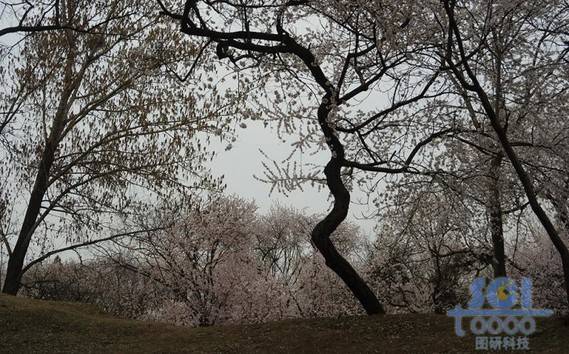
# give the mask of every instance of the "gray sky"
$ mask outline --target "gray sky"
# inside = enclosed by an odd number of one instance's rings
[[[262,212],[268,210],[272,204],[278,202],[283,205],[292,206],[310,213],[324,214],[330,207],[329,191],[325,188],[319,191],[316,187],[308,185],[303,186],[304,191],[293,191],[287,196],[276,191],[269,195],[271,186],[256,179],[252,176],[263,176],[263,170],[262,161],[269,163],[259,150],[263,150],[267,155],[278,162],[287,157],[291,150],[290,142],[284,143],[277,138],[277,132],[269,127],[265,128],[262,123],[249,121],[245,129],[237,128],[237,140],[230,151],[225,151],[226,144],[220,145],[215,143],[218,154],[211,166],[215,175],[224,175],[228,194],[236,194],[247,199],[254,199]],[[369,212],[367,207],[351,203],[349,219],[359,226],[366,235],[370,236],[375,222],[374,220],[361,220],[361,214]],[[310,161],[325,164],[329,157],[328,151],[320,153],[316,156],[306,156]],[[356,192],[352,194],[352,201],[363,200],[362,195]]]

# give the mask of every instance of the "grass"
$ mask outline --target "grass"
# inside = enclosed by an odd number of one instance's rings
[[[15,353],[59,353],[63,352],[82,353],[144,353],[148,352],[159,353],[181,352],[202,353],[236,352],[243,353],[362,353],[369,352],[416,353],[471,352],[474,348],[474,337],[459,338],[455,336],[452,320],[442,315],[393,315],[366,317],[349,317],[337,319],[291,320],[263,324],[198,328],[186,328],[151,322],[117,319],[103,313],[94,306],[81,304],[43,301],[0,295],[0,352]],[[538,323],[538,331],[530,340],[530,346],[542,352],[563,353],[569,350],[568,327],[564,327],[561,319],[550,319]]]

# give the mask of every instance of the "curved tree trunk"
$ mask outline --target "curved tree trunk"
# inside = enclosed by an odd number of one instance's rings
[[[347,216],[350,202],[350,195],[341,178],[342,161],[344,160],[344,149],[337,137],[327,123],[327,119],[330,112],[330,95],[326,95],[318,111],[318,119],[332,153],[332,157],[324,169],[328,187],[334,198],[334,206],[328,215],[316,225],[311,236],[313,242],[325,259],[326,265],[334,271],[345,283],[364,308],[367,314],[385,314],[384,308],[370,288],[346,259],[339,253],[330,239],[331,235]]]

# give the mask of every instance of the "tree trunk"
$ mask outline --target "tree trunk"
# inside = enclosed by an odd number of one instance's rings
[[[532,210],[544,228],[560,256],[563,269],[566,294],[566,299],[569,304],[569,250],[561,238],[557,230],[549,217],[543,208],[538,198],[537,193],[530,178],[518,156],[511,144],[504,129],[498,120],[487,95],[471,70],[467,70],[473,83],[472,91],[476,92],[481,101],[482,105],[499,140],[505,154],[510,161],[523,187],[524,191]]]
[[[55,155],[62,134],[64,130],[68,111],[71,107],[72,103],[71,97],[76,87],[79,85],[82,74],[74,78],[74,73],[73,68],[76,56],[73,43],[70,38],[70,48],[67,56],[63,80],[62,84],[63,88],[57,110],[55,113],[50,133],[43,150],[36,177],[31,193],[22,225],[15,245],[9,258],[5,279],[2,292],[13,295],[16,295],[21,286],[21,280],[25,258],[34,232],[37,226],[36,221],[40,212],[43,199],[48,188],[49,178]]]
[[[560,255],[563,269],[566,294],[566,299],[569,303],[569,250],[561,238],[559,233],[549,217],[541,205],[532,181],[525,168],[509,140],[505,129],[502,125],[498,116],[485,90],[479,81],[474,71],[469,64],[469,59],[465,53],[460,31],[459,27],[454,16],[454,9],[451,2],[443,1],[445,11],[448,17],[450,31],[453,35],[459,47],[459,52],[462,66],[471,82],[467,81],[462,70],[459,70],[452,59],[452,51],[448,51],[446,59],[453,73],[462,86],[469,91],[474,92],[478,97],[504,152],[505,156],[509,159],[523,188],[529,204],[532,210],[544,228],[553,244]],[[451,35],[448,42],[453,41]]]
[[[505,251],[503,231],[503,210],[501,201],[500,180],[500,168],[503,157],[500,152],[497,156],[492,159],[489,174],[489,194],[487,208],[488,211],[493,249],[492,265],[495,278],[507,276]]]
[[[519,159],[508,138],[503,128],[498,122],[489,105],[489,101],[486,95],[478,84],[479,92],[484,107],[489,117],[495,132],[496,132],[506,155],[512,164],[523,187],[529,203],[534,213],[546,231],[556,249],[560,254],[563,269],[566,294],[566,299],[569,303],[569,250],[563,241],[548,215],[542,207],[532,182],[523,165]]]
[[[347,216],[350,202],[350,195],[341,178],[341,171],[344,154],[343,147],[334,133],[327,123],[327,119],[330,109],[328,105],[330,101],[330,96],[326,95],[318,111],[319,122],[332,152],[332,157],[326,166],[324,171],[329,189],[334,198],[333,208],[327,216],[317,224],[312,233],[311,238],[316,247],[325,259],[326,265],[336,273],[348,287],[363,307],[367,314],[385,314],[384,308],[370,288],[346,259],[339,253],[330,239],[331,235]]]
[[[16,243],[9,258],[5,281],[2,291],[7,294],[16,295],[21,285],[21,279],[24,262],[31,239],[36,226],[36,220],[40,212],[42,201],[48,187],[48,181],[50,172],[54,159],[55,150],[57,146],[57,141],[62,129],[57,129],[58,127],[54,126],[44,150],[35,181],[27,207],[23,223]],[[53,136],[56,135],[57,139]]]
[[[341,278],[361,304],[368,314],[383,314],[385,311],[375,295],[364,281],[345,258],[340,255],[330,239],[330,235],[347,216],[350,198],[349,193],[341,181],[340,172],[341,166],[335,158],[332,158],[325,168],[325,172],[328,186],[335,199],[333,209],[321,222],[317,224],[312,233],[312,240],[317,248],[324,257],[327,265],[330,268]]]

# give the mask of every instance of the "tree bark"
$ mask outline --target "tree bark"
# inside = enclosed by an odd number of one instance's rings
[[[41,209],[42,202],[48,188],[50,173],[61,136],[65,127],[67,113],[71,107],[70,99],[75,89],[78,85],[80,81],[80,77],[74,79],[74,72],[73,67],[75,63],[76,54],[74,48],[74,44],[70,42],[70,48],[66,61],[64,75],[62,84],[63,88],[57,110],[54,117],[53,123],[40,160],[36,177],[27,206],[24,218],[16,243],[9,258],[5,279],[2,292],[7,294],[16,295],[21,286],[21,278],[23,274],[24,261],[34,232],[37,226],[36,221]]]
[[[36,226],[35,223],[40,211],[43,199],[48,187],[48,181],[52,164],[53,164],[55,151],[57,146],[55,135],[59,136],[57,132],[61,133],[57,126],[54,126],[42,155],[35,181],[28,204],[23,222],[15,245],[9,258],[5,281],[2,291],[7,294],[16,295],[20,288],[21,284],[22,271],[26,254],[34,231]]]
[[[180,21],[181,31],[187,35],[207,38],[217,43],[218,47],[218,57],[234,60],[225,50],[230,47],[235,49],[267,54],[285,53],[295,55],[305,64],[312,77],[326,93],[318,110],[318,120],[322,131],[332,153],[332,157],[324,170],[327,180],[327,184],[334,199],[334,205],[332,210],[314,229],[311,236],[314,244],[324,257],[327,265],[341,278],[360,302],[368,314],[384,313],[383,307],[374,294],[364,281],[345,258],[340,255],[330,239],[331,235],[346,217],[349,207],[350,195],[341,178],[341,169],[345,163],[343,146],[338,139],[334,130],[328,121],[328,117],[334,100],[338,100],[338,92],[324,73],[310,49],[301,45],[282,28],[282,13],[276,21],[277,33],[251,31],[247,29],[241,32],[224,33],[209,29],[201,24],[197,24],[192,21],[191,12],[199,13],[194,1],[186,1],[183,14],[179,15],[170,12],[165,6],[161,6],[165,14]],[[268,44],[253,43],[252,40],[268,42]],[[361,91],[367,89],[369,84],[360,86]]]
[[[532,181],[525,168],[509,140],[506,130],[502,125],[498,116],[485,90],[479,81],[476,74],[469,64],[469,60],[464,48],[459,27],[454,16],[454,5],[449,1],[444,1],[443,3],[449,22],[449,34],[448,43],[452,44],[453,36],[458,47],[461,63],[459,64],[463,67],[470,82],[467,81],[463,73],[455,64],[452,59],[452,49],[447,47],[447,55],[446,60],[455,76],[463,87],[467,90],[475,93],[480,100],[483,109],[490,122],[493,129],[497,136],[505,155],[510,161],[523,188],[529,204],[532,210],[542,225],[560,256],[563,270],[566,294],[566,299],[569,303],[569,250],[549,217],[541,205],[536,191]]]
[[[546,231],[553,244],[560,255],[563,269],[567,303],[569,301],[569,250],[561,238],[557,230],[549,217],[541,205],[531,179],[523,166],[511,144],[504,129],[498,121],[489,101],[488,97],[472,73],[471,78],[474,82],[475,89],[489,118],[493,128],[497,135],[504,151],[506,155],[509,159],[523,187],[527,198],[532,210]]]
[[[318,111],[318,119],[332,153],[332,157],[326,166],[324,171],[329,189],[334,198],[333,208],[327,216],[315,226],[311,236],[313,242],[325,259],[326,265],[336,273],[345,283],[363,307],[367,314],[385,314],[384,308],[370,288],[346,259],[339,253],[330,239],[331,235],[347,216],[350,202],[350,195],[341,178],[341,170],[344,157],[344,148],[327,122],[330,111],[330,104],[331,95],[326,95]]]
[[[501,199],[500,182],[500,168],[503,157],[500,152],[497,156],[492,159],[489,174],[489,194],[487,208],[489,217],[493,250],[492,265],[495,278],[507,276],[505,251],[503,231],[503,211]]]

